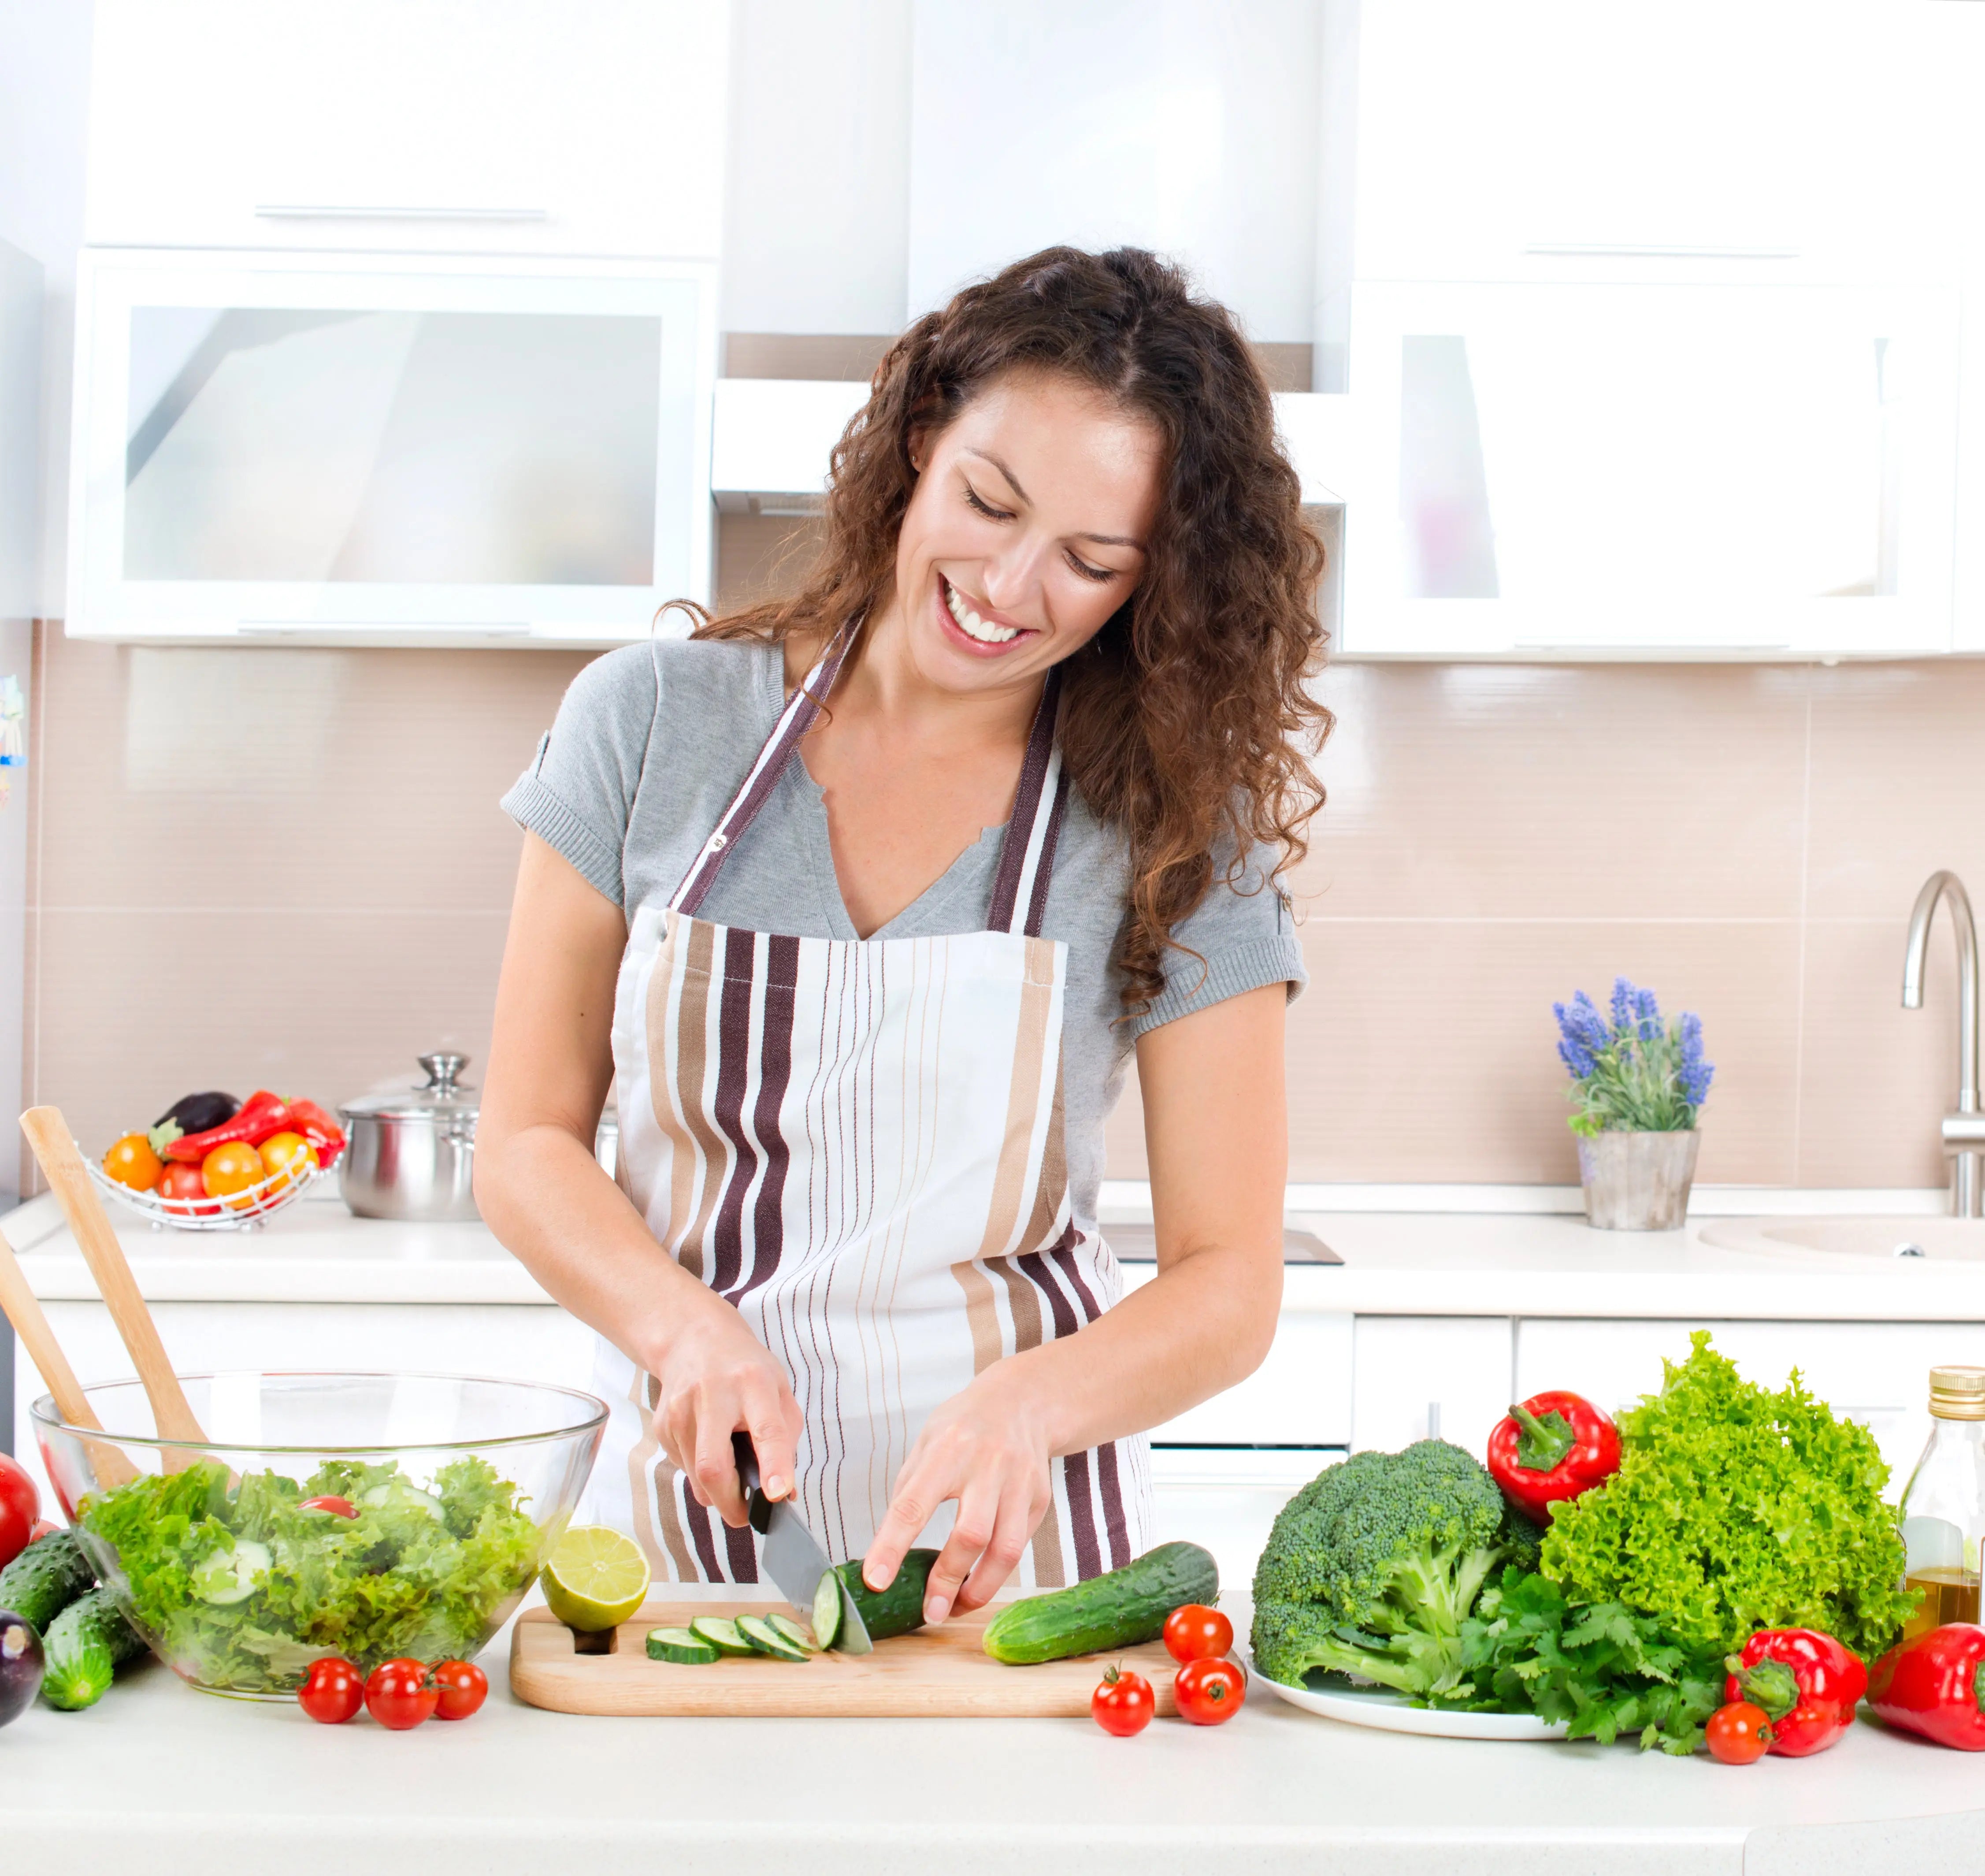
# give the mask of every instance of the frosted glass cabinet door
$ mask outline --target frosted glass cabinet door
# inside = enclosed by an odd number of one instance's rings
[[[1955,451],[1955,298],[1942,294],[1842,288],[1512,285],[1358,287],[1354,300],[1351,389],[1362,440],[1345,545],[1345,648],[1365,652],[1920,652],[1949,650]]]

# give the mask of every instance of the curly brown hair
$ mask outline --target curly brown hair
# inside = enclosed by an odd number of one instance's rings
[[[915,482],[913,442],[941,430],[995,378],[1018,370],[1066,374],[1154,423],[1163,441],[1163,488],[1143,576],[1134,593],[1086,649],[1066,662],[1060,730],[1065,769],[1093,812],[1126,836],[1130,861],[1130,907],[1117,953],[1127,1011],[1140,1011],[1160,993],[1172,928],[1199,906],[1213,882],[1215,849],[1231,839],[1233,879],[1252,846],[1277,851],[1276,876],[1305,854],[1305,827],[1324,798],[1309,761],[1332,722],[1308,688],[1325,639],[1315,609],[1324,550],[1302,516],[1298,477],[1278,446],[1270,392],[1231,314],[1162,258],[1135,247],[1096,254],[1059,246],[1016,262],[911,324],[876,368],[869,398],[835,448],[818,559],[792,597],[698,624],[694,637],[824,640],[849,619],[868,617],[892,585],[899,529]]]

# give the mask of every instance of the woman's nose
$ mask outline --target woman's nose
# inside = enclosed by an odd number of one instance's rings
[[[1024,543],[1016,543],[1008,552],[985,562],[985,596],[989,605],[1003,612],[1018,613],[1025,610],[1038,583],[1040,550]]]

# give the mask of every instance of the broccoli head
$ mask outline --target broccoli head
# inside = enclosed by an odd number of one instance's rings
[[[1259,1671],[1278,1682],[1299,1686],[1315,1670],[1343,1674],[1422,1699],[1465,1698],[1459,1630],[1485,1583],[1507,1562],[1534,1568],[1540,1533],[1507,1505],[1485,1468],[1462,1447],[1429,1439],[1395,1454],[1365,1451],[1325,1471],[1288,1502],[1278,1518],[1255,1573],[1253,1652]]]

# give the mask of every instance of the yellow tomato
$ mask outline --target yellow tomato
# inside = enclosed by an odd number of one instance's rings
[[[136,1133],[121,1137],[105,1155],[102,1165],[109,1177],[136,1191],[150,1191],[156,1186],[163,1174],[164,1166],[143,1133]]]
[[[228,1198],[259,1183],[266,1177],[266,1169],[257,1148],[244,1142],[231,1142],[217,1147],[207,1155],[200,1166],[203,1188],[209,1197],[227,1199],[230,1209],[245,1209],[256,1203],[253,1199]]]
[[[274,1189],[278,1192],[317,1169],[320,1160],[314,1146],[301,1135],[293,1131],[282,1131],[262,1140],[257,1149],[268,1175],[284,1175],[282,1184]]]

